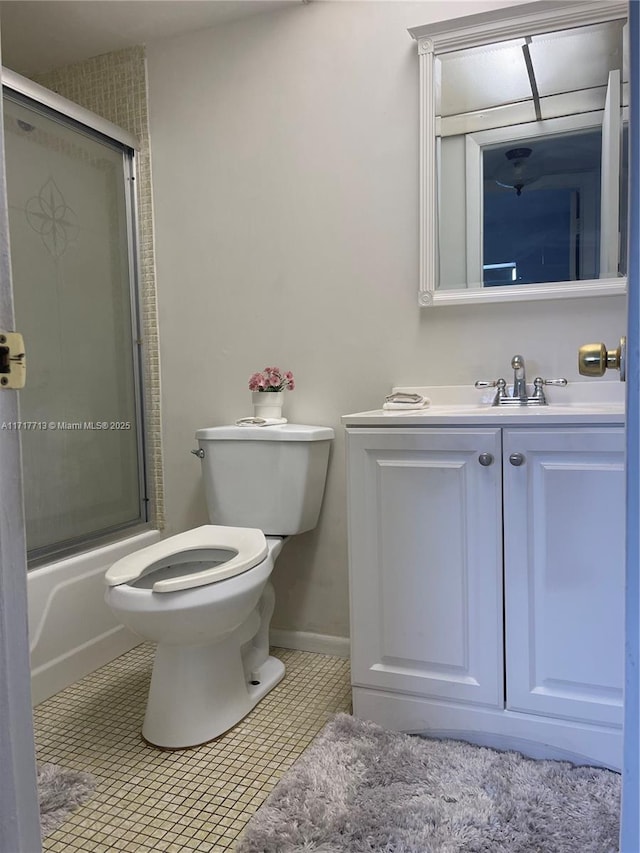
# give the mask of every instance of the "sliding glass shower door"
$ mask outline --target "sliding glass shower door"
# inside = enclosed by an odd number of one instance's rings
[[[11,252],[15,300],[16,327],[24,336],[27,355],[27,385],[20,395],[20,424],[0,423],[0,430],[21,429],[22,438],[27,544],[30,556],[37,558],[86,545],[89,541],[146,520],[143,438],[137,345],[132,214],[132,152],[123,145],[80,126],[54,112],[5,90],[4,111]]]

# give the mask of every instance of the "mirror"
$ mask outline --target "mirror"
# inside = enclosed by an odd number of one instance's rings
[[[625,293],[626,287],[628,73],[625,48],[627,3],[614,0],[599,2],[549,2],[545,0],[409,30],[419,44],[421,96],[420,305],[461,304]]]

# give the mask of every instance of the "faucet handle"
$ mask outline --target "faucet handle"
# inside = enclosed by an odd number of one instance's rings
[[[541,377],[536,377],[534,381],[534,390],[533,399],[540,402],[542,404],[546,404],[545,394],[544,396],[543,386],[547,385],[552,386],[559,386],[563,387],[568,384],[566,378],[552,379],[544,379]]]
[[[501,378],[500,379],[491,381],[483,380],[477,380],[474,384],[475,389],[482,389],[496,387],[500,389],[506,387],[506,381]]]
[[[507,395],[506,388],[506,382],[503,377],[495,381],[478,380],[473,384],[476,389],[495,388],[497,389],[492,401],[492,406],[500,405],[500,400],[504,399]]]
[[[552,386],[558,386],[562,387],[567,386],[568,382],[566,378],[550,379],[544,379],[541,377],[537,377],[534,381],[534,386],[540,388],[545,385]]]

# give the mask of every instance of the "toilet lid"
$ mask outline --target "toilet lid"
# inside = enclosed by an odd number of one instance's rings
[[[127,555],[112,565],[105,574],[106,585],[114,586],[133,582],[158,569],[171,565],[172,558],[176,558],[176,563],[185,562],[182,558],[190,552],[214,550],[231,552],[230,559],[223,562],[216,561],[208,562],[198,555],[199,565],[204,566],[201,570],[193,572],[193,561],[185,563],[185,574],[157,581],[153,585],[152,592],[175,592],[209,584],[233,577],[257,565],[265,559],[268,549],[264,533],[259,529],[205,525],[171,537]]]

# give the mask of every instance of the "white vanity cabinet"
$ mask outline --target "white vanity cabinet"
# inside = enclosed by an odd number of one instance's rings
[[[616,425],[487,426],[467,422],[463,426],[347,425],[348,495],[352,670],[354,713],[390,728],[463,738],[540,757],[553,757],[621,767],[624,591],[624,429]]]

